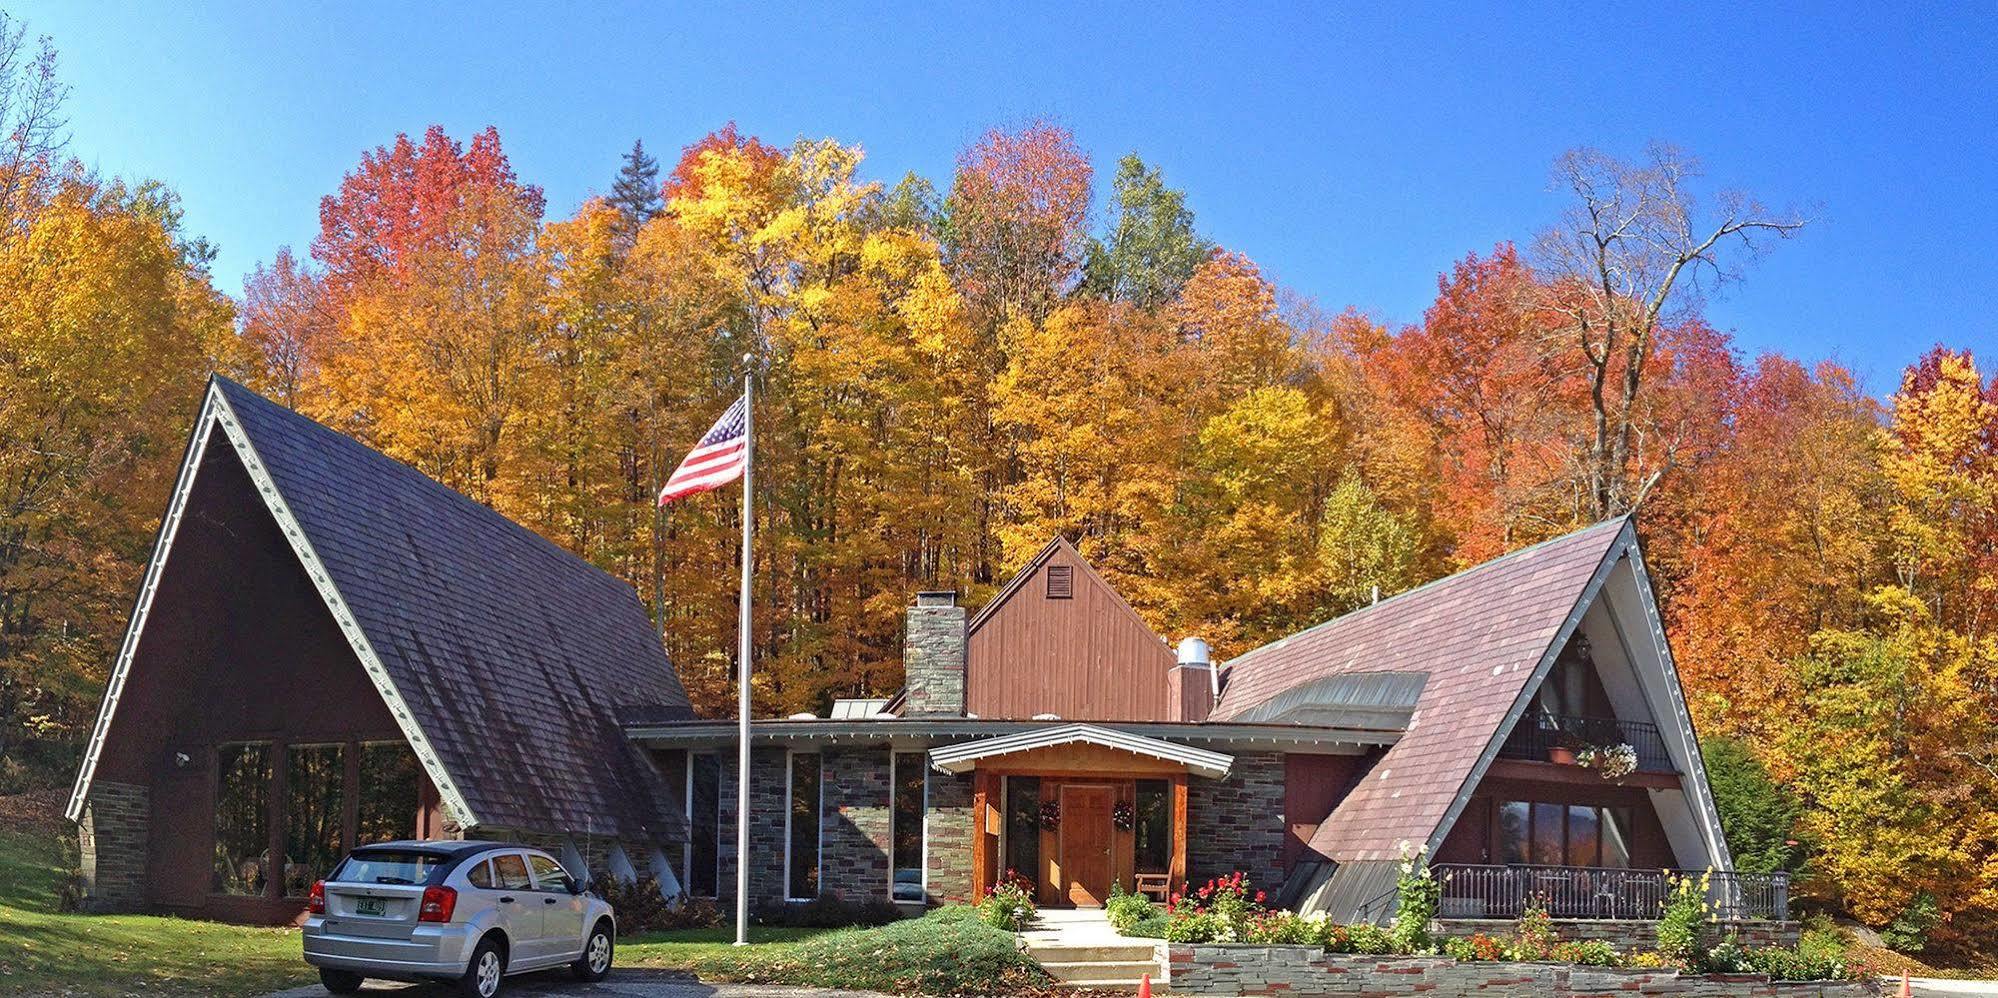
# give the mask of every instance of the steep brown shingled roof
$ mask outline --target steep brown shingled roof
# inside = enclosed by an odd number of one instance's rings
[[[1578,610],[1589,585],[1611,561],[1630,528],[1628,517],[1607,521],[1472,568],[1244,654],[1226,665],[1224,692],[1212,720],[1232,720],[1289,689],[1331,675],[1382,672],[1417,672],[1429,675],[1406,733],[1321,826],[1311,845],[1322,856],[1343,862],[1395,858],[1403,841],[1417,845],[1430,841],[1509,713],[1528,691],[1526,685]]]
[[[681,684],[631,587],[490,509],[411,468],[223,378],[214,383],[407,708],[480,826],[670,841],[685,837],[684,820],[660,774],[616,724],[618,708],[640,704],[687,719],[693,716]]]

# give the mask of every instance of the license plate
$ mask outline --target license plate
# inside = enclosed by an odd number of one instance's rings
[[[369,915],[380,916],[386,914],[386,903],[384,899],[363,897],[356,901],[356,913],[362,915]]]

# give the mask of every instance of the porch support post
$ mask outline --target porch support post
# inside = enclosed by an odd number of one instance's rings
[[[988,814],[993,793],[994,781],[990,773],[981,770],[974,772],[973,812],[974,825],[973,832],[972,883],[970,895],[973,905],[983,900],[987,884],[991,882],[992,861],[989,832],[991,826]]]
[[[1188,807],[1188,777],[1182,773],[1171,777],[1172,803],[1172,844],[1169,874],[1169,893],[1184,892],[1187,865]]]

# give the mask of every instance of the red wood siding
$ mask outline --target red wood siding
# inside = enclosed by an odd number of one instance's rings
[[[1285,812],[1286,834],[1282,846],[1281,861],[1287,872],[1308,849],[1310,841],[1320,825],[1351,787],[1361,756],[1347,756],[1288,754],[1285,758]]]
[[[150,904],[175,913],[235,921],[284,922],[300,915],[303,900],[210,895],[214,839],[215,747],[225,743],[255,741],[274,744],[273,765],[282,771],[281,745],[402,740],[400,730],[260,500],[231,448],[212,441],[176,540],[108,737],[97,779],[148,786],[150,793],[148,892]],[[349,749],[348,801],[356,795],[354,753]],[[434,805],[435,791],[425,786],[422,799]],[[270,824],[277,845],[276,802]],[[442,832],[432,813],[429,834]],[[177,764],[176,752],[188,755],[187,765]]]
[[[1043,558],[1022,570],[1032,575],[1000,593],[1001,604],[978,620],[968,639],[966,674],[966,710],[980,718],[1021,719],[1052,713],[1066,720],[1172,720],[1167,676],[1175,661],[1173,652],[1066,543],[1058,543]],[[1073,598],[1049,598],[1045,575],[1049,567],[1068,567],[1072,576]]]

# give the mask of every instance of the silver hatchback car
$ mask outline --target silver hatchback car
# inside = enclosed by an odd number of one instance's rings
[[[601,980],[610,970],[616,934],[613,911],[606,901],[590,893],[551,856],[534,848],[496,842],[404,841],[364,846],[351,852],[327,879],[313,885],[303,935],[304,960],[319,969],[324,987],[336,994],[354,993],[367,977],[406,981],[447,980],[471,998],[494,998],[506,975],[569,965],[582,980]]]

